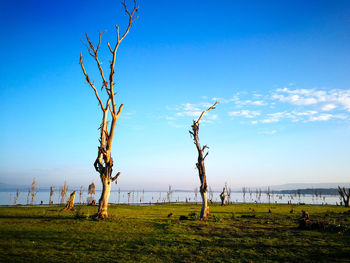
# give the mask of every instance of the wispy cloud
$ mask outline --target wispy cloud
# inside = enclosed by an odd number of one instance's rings
[[[278,100],[281,102],[290,103],[290,104],[302,106],[317,105],[324,111],[330,111],[335,109],[339,107],[349,112],[350,112],[350,90],[343,90],[335,89],[329,90],[307,89],[291,89],[286,87],[281,89],[277,89],[273,92],[272,97],[273,100]]]
[[[349,119],[350,105],[350,90],[344,90],[334,89],[330,90],[318,89],[301,89],[295,88],[295,84],[291,84],[286,87],[273,90],[264,95],[253,92],[252,94],[242,93],[236,93],[227,101],[232,104],[234,108],[246,108],[243,110],[229,111],[227,115],[234,117],[255,118],[250,123],[254,125],[261,123],[264,124],[276,123],[283,120],[287,120],[294,123],[299,122],[329,121],[335,119],[342,120]],[[283,108],[284,111],[273,112],[273,110],[277,110]]]
[[[277,131],[275,130],[272,130],[268,131],[261,131],[260,134],[271,135],[273,135],[277,133]]]
[[[325,104],[322,108],[323,111],[330,111],[336,108],[337,106],[335,104],[329,103],[331,104]]]
[[[228,112],[228,115],[232,117],[238,116],[242,116],[248,118],[253,118],[260,115],[261,113],[258,111],[242,110],[238,111],[234,111]]]
[[[311,116],[309,119],[309,121],[327,121],[331,119],[332,117],[333,119],[333,115],[331,114],[321,114],[317,116]]]
[[[172,122],[168,122],[168,124],[173,126],[174,127],[178,127],[176,126],[183,127],[180,125],[175,125],[175,121],[180,119],[184,117],[190,117],[195,118],[199,117],[202,112],[203,111],[211,106],[212,106],[212,104],[208,102],[203,102],[195,104],[191,103],[186,103],[182,104],[172,107],[167,106],[166,108],[169,112],[171,114],[169,114],[164,118],[167,120]],[[203,119],[203,122],[212,122],[217,119],[218,119],[218,114],[214,114],[210,112],[210,113],[206,114]]]
[[[305,89],[297,88],[295,84],[290,84],[285,87],[272,90],[262,93],[254,92],[250,93],[246,92],[239,92],[233,93],[229,98],[212,97],[214,98],[200,97],[205,102],[195,103],[186,103],[167,108],[168,112],[166,120],[173,123],[180,122],[182,118],[189,117],[196,118],[200,116],[201,112],[212,105],[213,101],[218,101],[221,103],[220,108],[227,112],[226,117],[230,117],[233,120],[237,120],[241,123],[250,124],[259,127],[275,127],[277,123],[282,126],[285,122],[296,123],[300,123],[317,122],[340,121],[350,121],[350,89],[346,90],[334,89]],[[210,113],[205,116],[204,122],[212,122],[218,120],[218,112]],[[248,119],[248,122],[243,119]]]

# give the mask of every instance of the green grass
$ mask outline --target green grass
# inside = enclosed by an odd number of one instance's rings
[[[341,225],[350,228],[350,216],[349,209],[332,206],[294,206],[294,214],[289,214],[291,205],[272,205],[236,204],[223,207],[215,205],[210,206],[211,216],[208,221],[191,220],[179,221],[180,214],[187,216],[193,212],[199,213],[200,206],[191,204],[175,205],[163,205],[141,206],[113,205],[109,207],[110,218],[100,221],[93,221],[88,217],[96,212],[97,207],[78,206],[76,212],[60,212],[61,206],[37,207],[0,207],[0,262],[173,262],[338,262],[350,262],[350,232],[301,230],[297,228],[302,209],[309,212],[311,219],[325,221],[335,225]],[[255,215],[255,218],[242,218],[241,215]],[[175,216],[168,218],[170,211]],[[270,208],[273,213],[267,213]]]

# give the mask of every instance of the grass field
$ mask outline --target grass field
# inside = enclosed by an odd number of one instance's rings
[[[7,262],[270,262],[350,262],[350,216],[349,209],[332,206],[294,206],[294,213],[290,213],[291,205],[235,204],[223,207],[216,205],[210,205],[211,216],[208,221],[200,221],[196,219],[201,206],[192,204],[161,204],[163,205],[141,206],[111,205],[109,209],[110,218],[100,221],[93,221],[88,217],[96,212],[97,207],[80,206],[75,212],[60,212],[61,206],[38,207],[0,207],[0,262]],[[312,220],[327,221],[333,227],[326,230],[299,230],[297,224],[302,210],[308,211]],[[187,216],[193,212],[197,214],[189,216],[189,220],[179,220],[180,215]],[[168,213],[173,213],[172,217],[168,218]]]

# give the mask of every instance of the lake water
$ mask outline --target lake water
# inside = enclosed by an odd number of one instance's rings
[[[170,197],[166,191],[112,191],[111,193],[109,202],[117,204],[150,204],[170,202],[184,203],[185,202],[201,202],[200,194],[195,195],[194,191],[173,191]],[[300,203],[311,204],[329,204],[334,205],[341,202],[338,195],[324,195],[320,196],[306,195],[293,195],[287,194],[283,195],[279,194],[271,194],[270,198],[266,193],[261,193],[260,197],[256,192],[251,194],[247,192],[244,198],[242,192],[232,192],[230,198],[230,202],[247,203],[286,203],[290,202],[294,204]],[[16,190],[8,191],[0,190],[0,205],[13,205],[16,194]],[[49,190],[39,190],[35,196],[33,204],[48,204],[50,194]],[[22,205],[31,204],[31,195],[28,196],[28,191],[19,191],[19,195],[17,203]],[[77,190],[75,198],[75,203],[86,203],[88,196],[87,191],[83,191],[81,197],[78,189]],[[220,192],[208,192],[208,199],[214,202],[220,202]],[[61,197],[59,191],[55,191],[52,200],[54,204],[59,204],[61,201]],[[100,196],[101,191],[96,191],[94,198],[97,202]],[[71,191],[68,191],[65,199],[66,201]]]

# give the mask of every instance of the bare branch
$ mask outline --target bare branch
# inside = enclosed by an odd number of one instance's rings
[[[87,44],[81,39],[82,44],[87,48],[88,52],[92,57],[93,55],[93,53],[92,55],[91,50]]]
[[[108,47],[111,53],[113,53],[113,51],[110,46],[109,42],[107,42]]]
[[[83,44],[87,47],[89,53],[95,60],[97,64],[102,80],[102,83],[101,92],[105,86],[106,89],[108,89],[108,83],[105,78],[104,75],[103,70],[101,66],[102,63],[99,61],[98,56],[98,52],[101,42],[101,37],[105,32],[106,31],[102,32],[99,31],[99,39],[96,49],[94,46],[89,37],[87,33],[85,33],[87,41],[89,45],[88,47],[82,40]]]
[[[117,25],[115,25],[117,33],[117,42],[121,41],[120,40],[119,33],[119,26]]]
[[[126,13],[128,14],[129,18],[129,23],[127,28],[125,32],[118,42],[121,42],[128,33],[131,27],[133,21],[134,22],[137,18],[137,17],[135,18],[133,17],[134,13],[138,11],[137,1],[134,0],[134,7],[131,13],[130,12],[127,7],[126,4],[126,0],[123,1],[122,4],[124,7]]]
[[[124,105],[122,103],[119,107],[117,114],[118,119],[119,117],[119,116],[121,113],[122,109]]]
[[[213,105],[206,110],[202,112],[199,118],[198,119],[195,123],[196,126],[198,126],[204,114],[208,112],[213,109],[215,109],[215,106],[220,102],[216,101]]]
[[[204,145],[202,149],[202,151],[203,153],[205,149],[209,149],[210,148],[206,145]]]
[[[203,162],[207,156],[208,156],[209,152],[207,152],[203,158]]]
[[[97,99],[99,103],[102,110],[102,111],[106,111],[105,110],[102,103],[101,99],[100,99],[97,91],[93,83],[91,82],[89,77],[85,70],[84,66],[83,65],[82,54],[80,54],[80,64],[84,74],[86,78],[86,80],[94,91]]]
[[[120,176],[120,172],[119,172],[113,177],[112,178],[112,182],[113,182]]]

